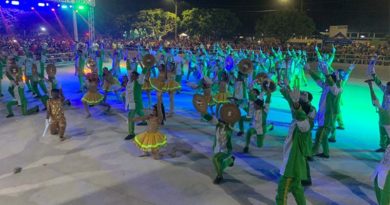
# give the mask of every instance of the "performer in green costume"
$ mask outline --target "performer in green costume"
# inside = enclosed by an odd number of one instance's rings
[[[16,105],[21,106],[23,116],[24,115],[28,115],[39,112],[39,108],[40,107],[36,106],[31,109],[27,109],[27,100],[24,93],[24,84],[22,80],[21,73],[20,75],[19,69],[16,64],[12,64],[10,67],[9,78],[10,76],[11,84],[13,89],[13,93],[14,99],[8,102],[6,106],[7,108],[8,113],[7,118],[13,117],[14,115],[13,110],[12,112],[12,107]]]
[[[133,120],[131,119],[135,118],[136,114],[141,117],[145,116],[144,115],[143,109],[142,94],[142,86],[144,82],[144,75],[148,71],[144,68],[142,74],[137,73],[139,72],[133,71],[131,74],[130,79],[126,86],[126,100],[125,109],[129,109],[128,118],[128,136],[124,139],[126,140],[130,140],[134,138],[135,136],[135,125]],[[146,123],[145,122],[138,124],[141,125],[146,125]]]
[[[334,72],[331,76],[329,73],[328,66],[326,62],[320,62],[320,66],[323,74],[325,76],[325,80],[321,80],[321,78],[315,73],[309,69],[309,72],[312,77],[322,89],[322,93],[320,101],[319,110],[317,114],[317,119],[319,127],[316,134],[315,142],[313,148],[313,154],[316,154],[316,156],[324,158],[329,158],[329,151],[328,136],[335,130],[336,118],[339,112],[339,106],[340,95],[342,91],[339,78]],[[322,146],[322,153],[318,154],[320,143]]]
[[[308,115],[310,112],[310,107],[300,102],[301,95],[299,90],[297,88],[292,91],[288,91],[289,94],[284,96],[291,106],[291,111],[293,116],[293,120],[290,126],[288,137],[285,140],[283,152],[283,163],[280,172],[282,176],[279,182],[276,199],[276,205],[286,205],[288,193],[291,191],[298,205],[305,205],[306,203],[304,192],[301,182],[302,180],[306,180],[308,176],[308,172],[306,159],[309,155],[309,150],[307,144],[308,135],[310,135],[311,127]]]

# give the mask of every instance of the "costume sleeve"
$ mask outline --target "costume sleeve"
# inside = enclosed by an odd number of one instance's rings
[[[337,85],[337,83],[335,83],[330,75],[328,76],[326,76],[326,83],[330,88],[331,93],[336,96],[337,95],[341,92],[341,90]]]
[[[372,76],[374,80],[374,81],[379,88],[385,93],[386,91],[386,86],[382,84],[381,80],[380,80],[376,74],[372,75]]]
[[[321,80],[320,76],[318,74],[311,70],[309,70],[309,74],[317,84],[319,86],[322,88],[324,87],[324,83],[323,80]]]
[[[143,85],[145,80],[145,75],[144,74],[140,74],[137,80],[137,82],[141,85]]]
[[[293,116],[297,121],[297,125],[298,129],[302,132],[307,132],[309,131],[311,126],[310,125],[309,119],[307,117],[306,113],[300,108],[293,112]]]

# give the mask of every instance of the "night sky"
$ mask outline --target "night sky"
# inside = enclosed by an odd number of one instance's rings
[[[390,0],[304,0],[304,7],[309,16],[315,20],[318,31],[324,31],[330,25],[349,25],[351,31],[364,31],[385,32],[389,31]],[[241,33],[249,33],[253,31],[254,25],[257,19],[264,15],[264,10],[278,10],[284,7],[278,0],[190,0],[180,1],[179,11],[196,7],[205,8],[223,8],[228,9],[237,14],[242,23]],[[96,0],[97,5],[96,9],[98,17],[106,15],[113,16],[122,13],[131,13],[143,9],[158,8],[162,8],[166,10],[174,11],[174,6],[171,0]]]

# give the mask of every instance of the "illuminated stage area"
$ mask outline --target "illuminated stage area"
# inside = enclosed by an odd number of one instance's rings
[[[114,108],[107,115],[99,105],[91,108],[92,118],[86,119],[81,99],[82,93],[75,93],[79,86],[71,66],[58,69],[58,77],[62,82],[66,97],[71,100],[72,106],[66,110],[67,124],[66,136],[71,138],[61,143],[57,137],[49,135],[41,138],[45,122],[46,113],[42,111],[36,115],[21,117],[18,108],[15,118],[6,119],[5,103],[9,99],[8,95],[1,99],[0,159],[0,204],[9,205],[73,205],[124,204],[139,205],[157,204],[162,205],[187,204],[231,205],[240,204],[274,204],[282,156],[283,142],[287,134],[291,115],[286,102],[281,96],[279,92],[275,92],[272,98],[269,120],[274,123],[275,129],[267,134],[263,148],[259,149],[252,143],[250,154],[243,154],[244,137],[233,136],[233,148],[236,159],[235,166],[225,171],[225,182],[216,186],[212,182],[215,176],[211,160],[213,139],[215,127],[201,121],[191,102],[193,91],[187,88],[175,97],[177,114],[173,118],[169,118],[162,130],[168,137],[168,145],[164,151],[164,158],[158,161],[148,158],[139,158],[140,153],[133,143],[122,140],[127,134],[126,114],[123,104],[113,95],[109,96],[108,101]],[[352,79],[347,85],[343,93],[344,104],[342,108],[346,130],[337,130],[337,143],[331,145],[331,159],[317,159],[310,163],[313,186],[304,189],[308,204],[320,205],[331,204],[377,204],[370,176],[383,155],[373,152],[379,145],[378,116],[371,102],[368,86],[361,80]],[[311,80],[307,89],[313,93],[316,108],[320,95],[320,88]],[[30,106],[39,102],[28,94]],[[23,168],[21,173],[13,174],[15,167]],[[146,127],[136,127],[136,133],[143,131]],[[165,105],[169,105],[168,96],[164,96]],[[289,197],[289,204],[295,204],[293,197]],[[380,99],[382,94],[377,89]]]

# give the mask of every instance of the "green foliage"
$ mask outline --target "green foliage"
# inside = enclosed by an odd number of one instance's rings
[[[132,28],[137,29],[145,29],[148,34],[152,37],[157,38],[157,39],[162,37],[173,31],[174,31],[175,25],[175,21],[179,21],[180,19],[173,13],[164,11],[161,9],[152,9],[150,10],[143,10],[139,12],[138,13],[133,24],[132,23]]]
[[[256,30],[256,36],[274,37],[284,42],[285,42],[294,35],[297,36],[310,36],[315,30],[315,25],[313,20],[304,13],[296,11],[281,11],[279,12],[271,13],[266,15],[261,19],[257,22],[255,30]]]
[[[238,27],[240,23],[236,15],[228,10],[224,9],[203,9],[195,8],[190,10],[185,10],[182,14],[183,18],[181,22],[181,30],[193,36],[203,36],[201,37],[210,36],[217,38],[222,37],[229,37],[234,34]]]

